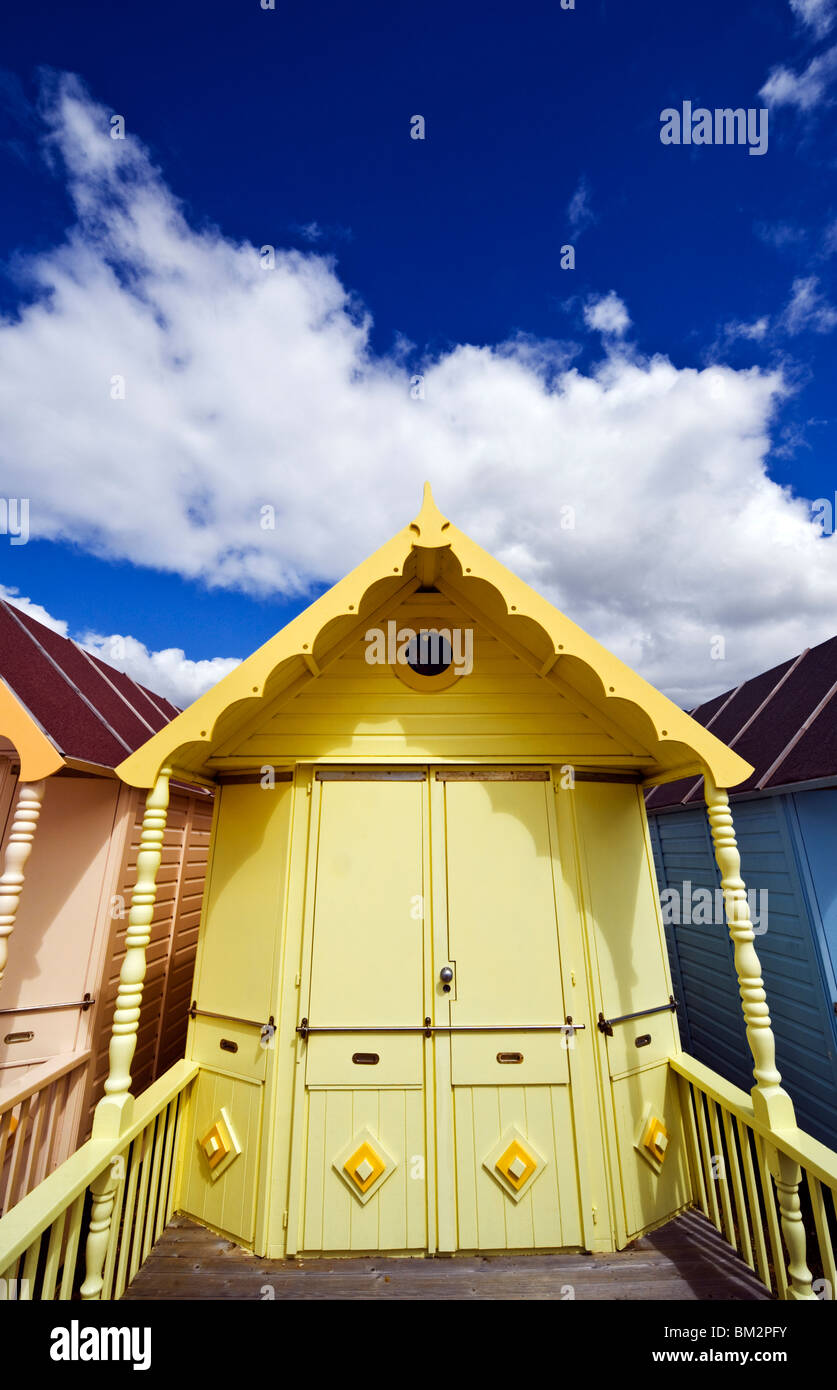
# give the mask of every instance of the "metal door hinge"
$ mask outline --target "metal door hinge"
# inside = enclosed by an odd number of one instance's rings
[[[282,1225],[283,1229],[286,1229],[288,1225],[288,1212],[286,1209],[283,1213]]]

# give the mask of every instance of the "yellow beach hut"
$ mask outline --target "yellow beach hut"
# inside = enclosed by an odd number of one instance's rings
[[[105,1083],[89,1143],[0,1223],[0,1271],[36,1279],[39,1297],[54,1297],[65,1218],[75,1243],[59,1297],[77,1287],[75,1248],[84,1253],[83,1299],[121,1297],[176,1211],[263,1257],[615,1250],[695,1204],[780,1297],[812,1299],[816,1271],[834,1272],[826,1188],[837,1189],[836,1155],[797,1128],[791,1101],[782,1088],[726,791],[750,774],[748,765],[445,519],[427,489],[417,518],[118,766],[122,779],[148,792]],[[749,1096],[681,1051],[644,805],[648,785],[701,775],[730,926],[755,1083]],[[131,1071],[171,780],[217,788],[185,1057],[142,1094],[131,1095]],[[809,1269],[799,1192],[805,1186],[820,1249]],[[86,1191],[93,1195],[86,1237],[79,1224]]]
[[[443,518],[428,489],[418,518],[120,766],[120,776],[139,788],[172,774],[219,784],[187,1055],[201,1067],[184,1154],[180,1207],[204,1223],[267,1256],[368,1251],[435,1252],[577,1248],[612,1250],[675,1214],[692,1199],[677,1087],[668,1064],[679,1043],[641,789],[650,783],[704,771],[720,814],[724,788],[747,777],[750,767]]]

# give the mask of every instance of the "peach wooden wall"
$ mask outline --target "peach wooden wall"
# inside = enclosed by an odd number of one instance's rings
[[[50,1061],[60,1068],[76,1053],[80,1059],[71,1088],[52,1088],[61,1097],[60,1116],[49,1122],[51,1153],[64,1157],[89,1135],[93,1107],[101,1094],[108,1067],[108,1044],[124,943],[145,795],[113,778],[62,773],[48,780],[15,927],[9,942],[9,962],[0,989],[0,1130],[3,1126],[3,1100],[26,1088],[29,1077],[48,1076]],[[212,798],[173,788],[144,993],[138,1046],[133,1068],[135,1094],[145,1088],[183,1054],[212,813]],[[8,836],[17,784],[12,757],[0,747],[0,856]],[[88,1011],[45,1007],[80,1001],[87,992],[96,1000]],[[0,1170],[10,1166],[13,1142],[9,1136]],[[34,1151],[25,1166],[35,1174],[43,1167]],[[5,1041],[16,1033],[32,1033],[24,1042]],[[36,1115],[39,1101],[33,1096],[29,1114]],[[31,1148],[37,1143],[31,1128],[26,1143]],[[1,1011],[13,1008],[32,1010],[14,1015]],[[15,1131],[6,1115],[5,1130]],[[46,1135],[46,1119],[37,1134]]]

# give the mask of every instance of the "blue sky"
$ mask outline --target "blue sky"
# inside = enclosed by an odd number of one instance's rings
[[[410,519],[427,475],[443,510],[673,696],[688,704],[834,633],[837,572],[833,539],[812,526],[810,500],[834,495],[837,218],[833,103],[837,85],[837,5],[832,0],[620,5],[592,0],[550,4],[332,7],[150,4],[20,7],[6,18],[0,90],[0,368],[0,496],[30,498],[30,542],[13,547],[0,534],[0,585],[105,654],[112,634],[130,637],[126,666],[182,701],[264,640],[308,599]],[[757,157],[742,145],[663,146],[659,113],[682,105],[768,109],[769,148]],[[112,114],[124,116],[126,140],[110,140]],[[410,139],[411,116],[425,117],[425,140]],[[273,531],[258,524],[265,504],[278,510]],[[408,383],[423,374],[427,396],[414,401]],[[276,247],[276,269],[259,263],[263,245]],[[561,269],[561,246],[574,246],[575,268]],[[113,377],[125,377],[125,400],[110,398]],[[559,527],[564,506],[576,515],[571,532]]]

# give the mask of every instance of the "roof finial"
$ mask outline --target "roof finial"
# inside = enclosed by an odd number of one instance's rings
[[[410,529],[416,532],[420,544],[424,547],[431,547],[438,546],[448,543],[442,533],[450,527],[450,522],[440,512],[433,497],[430,483],[425,481],[422,505],[419,513],[410,525]]]

